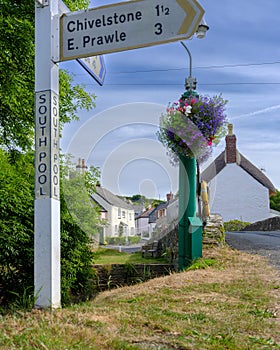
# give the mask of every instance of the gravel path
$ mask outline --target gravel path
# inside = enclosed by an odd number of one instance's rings
[[[258,254],[267,258],[271,264],[280,270],[280,231],[261,232],[255,231],[257,232],[230,232],[226,233],[226,243],[233,248],[236,249],[254,254]]]

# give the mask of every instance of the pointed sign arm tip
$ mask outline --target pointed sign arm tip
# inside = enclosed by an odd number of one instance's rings
[[[187,33],[187,32],[190,27],[190,25],[194,20],[197,14],[197,10],[190,4],[190,2],[183,0],[176,0],[179,6],[182,8],[186,15],[184,20],[178,32],[178,35],[182,35]],[[195,3],[200,12],[199,16],[196,22],[197,22],[197,26],[194,26],[192,31],[190,35],[189,34],[190,38],[196,31],[199,24],[202,20],[205,12],[204,10],[199,3],[195,0],[194,1]]]

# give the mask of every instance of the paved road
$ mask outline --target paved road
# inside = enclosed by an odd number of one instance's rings
[[[236,249],[258,254],[268,257],[271,263],[280,269],[280,231],[271,231],[267,232],[261,231],[244,231],[240,232],[230,232],[226,233],[226,242],[232,247]]]

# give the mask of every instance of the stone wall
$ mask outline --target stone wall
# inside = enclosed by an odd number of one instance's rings
[[[166,230],[164,234],[158,239],[158,256],[160,256],[164,255],[167,260],[176,267],[177,267],[178,257],[178,238],[179,234],[178,229],[178,225],[176,225],[171,229]]]
[[[256,222],[245,227],[242,231],[280,231],[280,216],[276,216],[265,220]]]
[[[224,245],[225,243],[225,232],[223,222],[221,215],[215,214],[211,214],[208,219],[203,231],[203,243],[205,244]]]
[[[162,276],[169,275],[174,269],[173,265],[169,264],[119,264],[97,265],[97,264],[93,266],[93,268],[96,276],[93,282],[94,289],[98,292],[119,287],[139,283],[153,278]]]
[[[178,267],[178,243],[179,231],[178,224],[174,224],[172,228],[167,229],[149,241],[150,244],[154,240],[158,240],[158,249],[157,256],[164,256],[174,267],[176,270]],[[222,216],[215,214],[210,216],[206,225],[203,229],[203,244],[224,245],[225,243],[225,233]]]

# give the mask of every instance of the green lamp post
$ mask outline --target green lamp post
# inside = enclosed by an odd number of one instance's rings
[[[189,266],[192,260],[202,257],[202,223],[199,217],[196,216],[196,195],[197,191],[196,186],[196,158],[180,154],[179,157],[179,230],[179,250],[178,267],[181,272],[185,267]],[[196,86],[196,79],[192,75],[192,57],[190,51],[182,41],[181,43],[189,54],[190,62],[190,74],[185,83],[186,92],[182,95],[182,99],[186,99],[192,95],[198,98],[198,94],[195,90]]]

